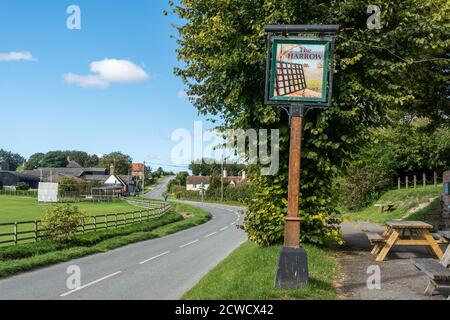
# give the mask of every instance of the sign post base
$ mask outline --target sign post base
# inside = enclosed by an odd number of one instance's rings
[[[282,289],[301,289],[308,285],[309,279],[307,255],[305,250],[303,248],[299,248],[283,247],[280,255],[279,262],[276,275],[275,284],[276,287]]]

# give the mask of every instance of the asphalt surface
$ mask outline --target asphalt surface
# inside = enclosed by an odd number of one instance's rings
[[[165,237],[134,244],[102,254],[97,254],[79,259],[8,278],[0,281],[0,300],[58,300],[62,299],[75,300],[131,300],[159,300],[178,299],[214,267],[247,239],[244,232],[237,229],[236,224],[242,220],[241,208],[221,205],[191,203],[202,207],[213,215],[213,219],[206,224]],[[79,266],[81,273],[81,287],[74,289],[66,284],[71,274],[67,273],[70,266]]]
[[[144,197],[150,199],[155,199],[162,200],[163,198],[163,194],[167,189],[169,182],[175,178],[174,176],[170,176],[168,177],[164,177],[162,181],[150,191],[146,194],[145,193]]]

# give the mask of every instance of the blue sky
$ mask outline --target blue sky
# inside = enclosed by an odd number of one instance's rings
[[[170,138],[173,131],[179,128],[193,129],[193,121],[205,120],[181,93],[184,89],[182,81],[173,75],[173,68],[177,65],[175,40],[169,37],[177,33],[170,24],[182,24],[175,15],[163,16],[163,10],[168,9],[167,0],[136,0],[132,1],[116,0],[48,0],[44,1],[16,0],[1,0],[0,5],[0,148],[19,153],[27,157],[36,152],[45,152],[51,150],[81,150],[91,153],[102,154],[118,150],[131,155],[135,161],[145,161],[157,164],[170,164],[171,149],[175,144]],[[81,10],[81,30],[69,30],[66,26],[66,21],[69,16],[66,12],[69,5],[78,5]],[[110,71],[112,61],[122,67],[125,62],[131,78],[116,79],[117,71]],[[82,87],[86,80],[100,78],[103,83],[93,87]],[[19,53],[25,56],[20,58],[11,53]]]

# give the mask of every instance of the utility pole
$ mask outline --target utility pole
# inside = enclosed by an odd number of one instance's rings
[[[145,183],[145,160],[143,163],[143,170],[142,185],[142,199],[144,199]]]
[[[221,202],[225,201],[224,200],[224,158],[222,153],[221,170]]]

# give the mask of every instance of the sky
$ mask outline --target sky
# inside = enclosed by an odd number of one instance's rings
[[[183,170],[182,166],[171,167],[171,150],[177,143],[171,141],[171,134],[178,129],[194,130],[194,121],[203,121],[184,93],[185,88],[181,80],[173,74],[174,67],[179,65],[176,55],[177,43],[170,36],[177,36],[172,24],[183,24],[175,15],[164,16],[163,11],[170,9],[166,0],[50,0],[42,1],[20,0],[1,0],[0,8],[0,147],[27,157],[34,153],[55,150],[79,150],[94,154],[103,154],[115,151],[121,151],[132,156],[135,162],[145,161],[156,168],[161,164],[166,168],[176,171]],[[76,26],[77,20],[72,20],[74,11],[66,12],[70,5],[77,5],[81,10],[80,29],[69,29],[66,25]]]

